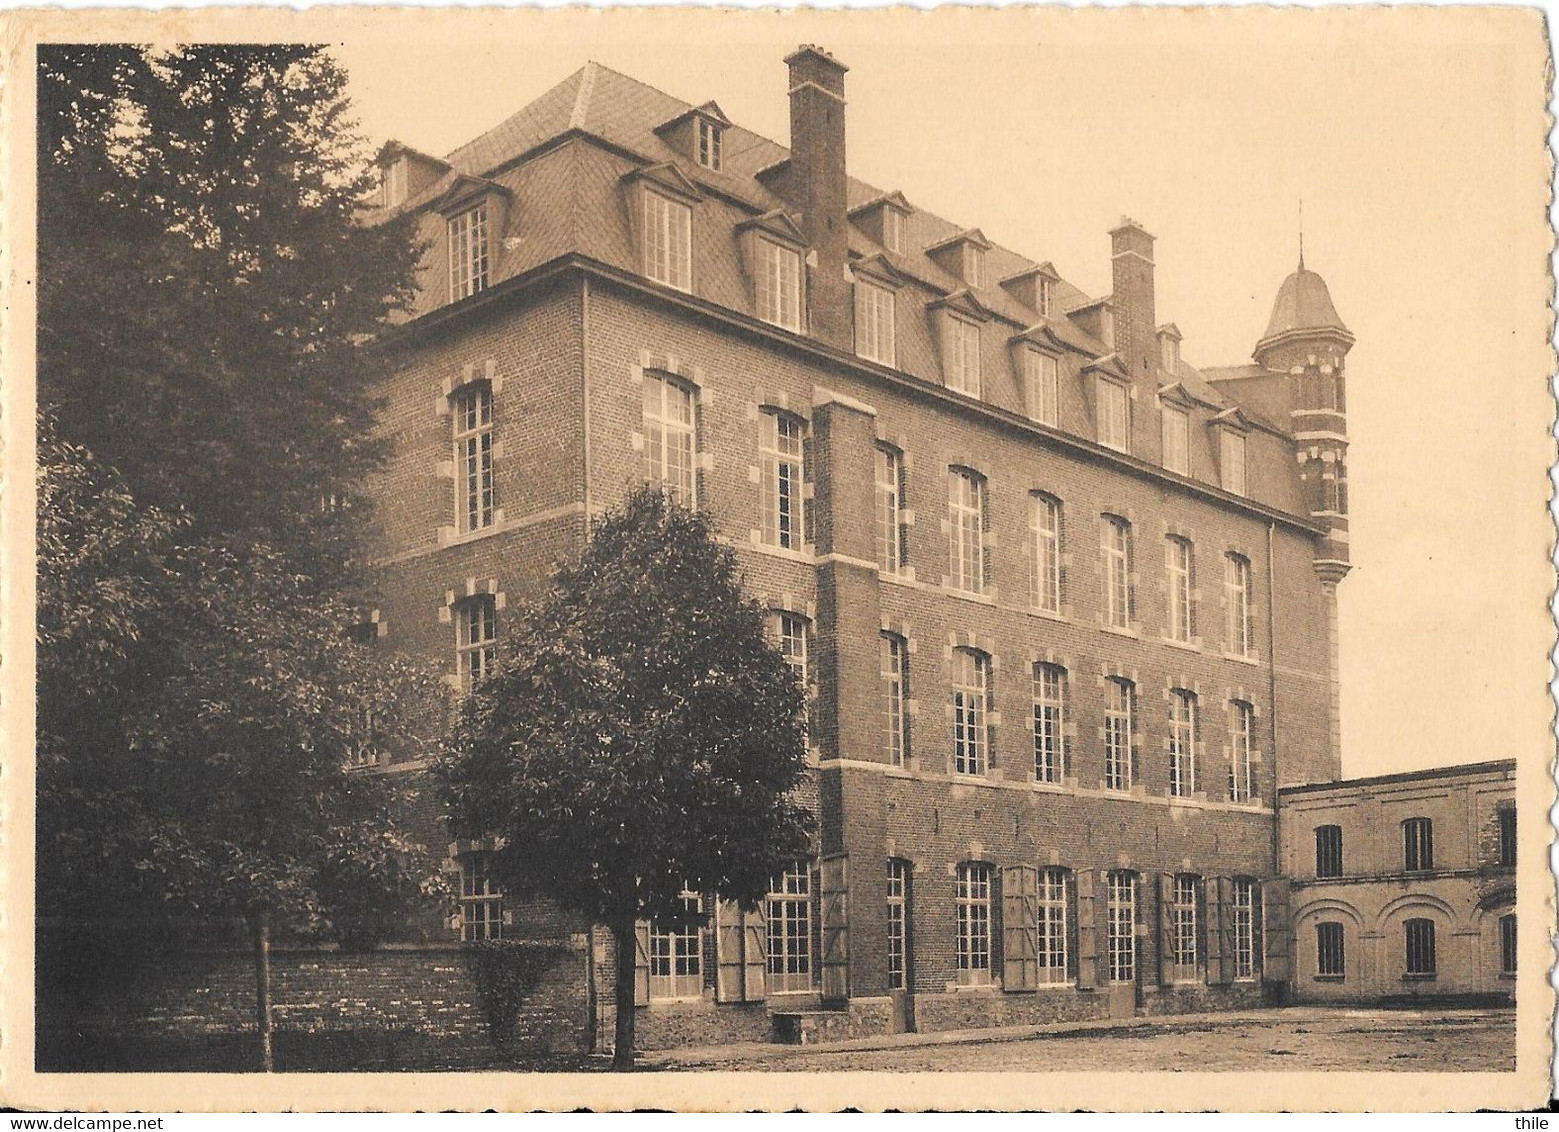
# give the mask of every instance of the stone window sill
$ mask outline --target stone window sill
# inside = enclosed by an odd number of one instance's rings
[[[1345,981],[1346,975],[1318,975],[1314,976],[1314,981],[1324,983],[1341,983]]]
[[[1432,981],[1436,979],[1436,972],[1428,972],[1426,973],[1405,973],[1402,977],[1404,981],[1417,982]]]

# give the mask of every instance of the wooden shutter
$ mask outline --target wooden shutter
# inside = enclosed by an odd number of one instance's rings
[[[1077,873],[1076,885],[1077,901],[1077,927],[1078,947],[1077,984],[1080,989],[1094,989],[1098,984],[1098,929],[1096,909],[1095,874],[1093,870],[1083,870]]]
[[[1230,881],[1224,877],[1209,877],[1204,880],[1207,914],[1206,934],[1207,942],[1207,981],[1212,984],[1227,984],[1232,980],[1233,965],[1232,942],[1229,929],[1228,916]]]
[[[636,921],[634,938],[635,954],[634,977],[634,1005],[647,1005],[649,998],[649,970],[650,926],[648,921]]]
[[[1263,940],[1265,949],[1264,978],[1270,981],[1287,982],[1290,978],[1289,931],[1288,919],[1289,881],[1280,878],[1263,882],[1261,886],[1262,896]]]
[[[1028,865],[1006,866],[1002,871],[1003,984],[1005,991],[1032,991],[1038,986],[1037,949],[1038,891],[1036,868]]]
[[[742,996],[744,1001],[762,1001],[765,997],[765,977],[766,967],[767,925],[764,906],[760,905],[758,909],[742,912],[743,961],[742,966]]]
[[[717,899],[714,919],[717,975],[716,984],[716,1000],[723,1003],[743,1001],[743,922],[741,910],[735,902]]]
[[[849,998],[848,874],[847,854],[822,858],[820,874],[822,935],[821,942],[821,986],[823,1000],[842,1000]]]
[[[1175,965],[1175,932],[1173,903],[1175,887],[1174,874],[1164,873],[1159,875],[1158,895],[1159,929],[1158,937],[1159,943],[1158,968],[1160,985],[1168,986],[1174,981]]]

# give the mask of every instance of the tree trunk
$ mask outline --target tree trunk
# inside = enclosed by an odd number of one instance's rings
[[[274,1072],[273,1025],[271,1002],[270,921],[268,913],[260,913],[253,922],[254,952],[256,983],[256,1018],[262,1071],[269,1073]]]
[[[631,919],[613,924],[612,929],[616,952],[615,1007],[615,1032],[613,1066],[614,1071],[627,1071],[633,1069],[635,1017],[636,941],[635,922]]]

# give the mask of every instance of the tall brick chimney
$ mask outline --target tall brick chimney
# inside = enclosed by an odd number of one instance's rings
[[[1109,232],[1112,243],[1113,294],[1116,351],[1127,365],[1135,381],[1143,380],[1157,363],[1154,268],[1154,237],[1134,220],[1123,216],[1120,224]]]
[[[800,224],[817,259],[809,276],[809,327],[812,334],[843,349],[852,348],[852,297],[846,277],[847,243],[847,190],[844,79],[846,67],[820,48],[806,44],[787,57],[791,122],[791,155],[786,184],[790,201],[800,210]]]

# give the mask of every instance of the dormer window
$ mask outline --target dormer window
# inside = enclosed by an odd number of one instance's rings
[[[644,244],[645,272],[651,279],[682,291],[691,291],[691,207],[653,190],[646,189],[644,193]]]
[[[1053,314],[1054,292],[1054,281],[1045,276],[1041,275],[1035,280],[1036,310],[1042,315],[1049,317]]]
[[[487,289],[489,282],[488,211],[485,201],[448,218],[448,240],[451,301],[457,301]]]
[[[1165,335],[1161,337],[1161,356],[1160,363],[1163,370],[1168,374],[1174,375],[1178,372],[1179,358],[1179,342],[1171,336]]]
[[[1245,495],[1247,490],[1246,434],[1229,427],[1222,427],[1220,431],[1220,465],[1221,485],[1225,490],[1235,494]]]
[[[799,332],[801,328],[800,316],[801,298],[801,258],[799,252],[760,235],[757,239],[759,272],[757,282],[758,314],[763,320],[786,329]]]
[[[903,254],[905,250],[905,214],[894,207],[886,206],[882,209],[882,243],[886,249],[897,254]]]
[[[946,324],[946,339],[944,346],[945,384],[949,388],[972,397],[981,397],[980,325],[974,321],[949,313]]]
[[[963,247],[962,264],[962,276],[965,283],[972,288],[977,288],[982,286],[984,256],[984,250],[972,242],[966,242]]]
[[[1129,451],[1130,420],[1129,411],[1129,390],[1122,382],[1101,376],[1096,379],[1096,408],[1098,440],[1101,445],[1123,453]]]
[[[381,173],[382,179],[381,186],[382,202],[385,207],[394,207],[404,202],[407,198],[408,171],[406,157],[401,157],[396,159],[382,169]]]
[[[720,172],[723,168],[723,127],[718,123],[706,118],[700,117],[696,119],[696,139],[695,154],[698,164],[713,171]]]

